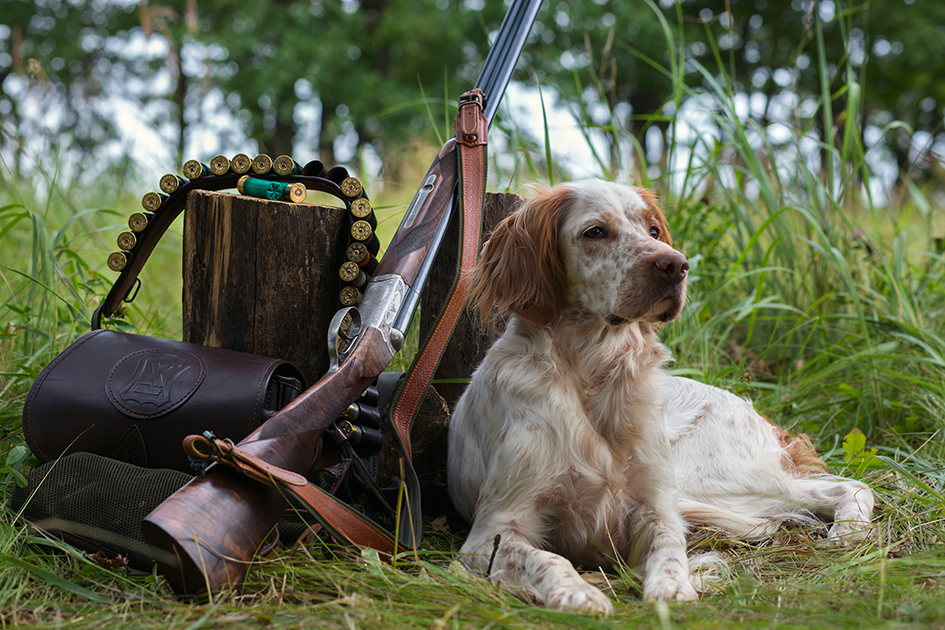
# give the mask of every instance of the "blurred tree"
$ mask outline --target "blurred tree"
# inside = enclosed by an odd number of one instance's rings
[[[52,90],[59,98],[45,101],[50,110],[64,109],[66,116],[45,121],[50,135],[65,140],[84,157],[104,141],[116,138],[116,122],[107,100],[121,98],[132,103],[145,122],[157,126],[169,123],[176,129],[176,155],[182,157],[190,125],[208,122],[215,112],[205,113],[208,95],[215,94],[214,106],[230,110],[263,152],[292,154],[294,146],[308,146],[327,163],[333,163],[336,142],[347,147],[345,159],[356,159],[358,148],[370,143],[383,156],[383,145],[399,145],[430,123],[428,110],[437,124],[447,119],[441,104],[448,91],[449,102],[476,77],[488,31],[497,28],[505,10],[501,4],[470,0],[261,0],[254,2],[217,0],[143,0],[136,6],[122,0],[11,0],[5,4],[4,26],[0,26],[0,108],[8,138],[24,139],[35,133],[36,122],[21,111],[30,98]]]
[[[129,28],[135,25],[134,9],[112,4],[92,8],[91,3],[54,0],[5,0],[0,26],[0,121],[2,125],[4,153],[13,160],[9,167],[20,173],[26,138],[47,143],[80,158],[88,158],[94,147],[115,138],[115,128],[104,104],[121,84],[121,78],[130,79],[146,72],[137,60],[124,59],[110,43],[113,38],[126,38]],[[53,141],[61,136],[66,140],[63,144]]]
[[[763,123],[769,122],[769,107],[780,105],[772,96],[792,92],[796,103],[821,97],[821,66],[825,71],[830,92],[835,95],[850,77],[861,85],[860,108],[864,121],[881,127],[896,118],[928,134],[930,150],[935,136],[941,136],[945,103],[945,83],[934,79],[945,72],[945,2],[917,3],[913,0],[873,0],[865,4],[830,0],[659,0],[659,4],[635,0],[559,0],[541,26],[546,52],[540,63],[539,79],[554,86],[577,106],[599,103],[608,107],[599,116],[586,116],[617,142],[610,125],[615,122],[635,135],[645,149],[649,138],[659,146],[666,146],[662,138],[644,133],[650,125],[665,131],[661,111],[674,99],[673,84],[665,73],[672,70],[671,55],[688,60],[678,70],[688,86],[699,89],[705,82],[695,63],[703,65],[717,79],[722,70],[733,83],[732,92],[763,95],[764,108],[748,111]],[[919,160],[921,166],[929,162],[929,153],[916,152],[912,135],[902,130],[887,145],[895,152],[900,168]],[[817,51],[815,18],[821,19],[824,46],[823,65]],[[835,137],[842,132],[842,115],[835,129],[820,130],[821,137]],[[724,68],[717,67],[713,46],[721,58]],[[658,13],[666,20],[670,33],[665,32]],[[646,59],[661,67],[658,71]]]
[[[232,0],[213,0],[202,5],[202,39],[223,52],[214,65],[213,78],[228,95],[227,104],[247,122],[250,135],[259,142],[261,150],[274,155],[291,152],[295,145],[311,143],[324,163],[333,163],[335,143],[348,144],[348,160],[356,155],[356,148],[370,143],[383,156],[383,146],[398,146],[429,122],[423,98],[439,103],[449,87],[453,94],[469,82],[467,64],[475,65],[485,38],[484,28],[492,28],[505,15],[502,5],[450,0],[283,0],[250,3]],[[432,110],[438,125],[442,112],[441,106]]]
[[[487,46],[485,34],[495,32],[506,8],[496,0],[259,0],[99,0],[4,0],[0,29],[0,120],[4,152],[18,166],[25,143],[38,138],[78,159],[93,156],[98,147],[116,140],[116,102],[128,103],[146,123],[172,132],[179,158],[195,125],[222,137],[249,135],[266,153],[281,154],[307,147],[324,161],[356,159],[359,149],[369,144],[380,154],[449,117],[443,105],[474,80]],[[663,108],[675,98],[670,59],[685,59],[677,71],[695,89],[704,84],[696,62],[718,75],[712,47],[717,48],[736,92],[765,96],[764,107],[748,111],[764,124],[779,93],[796,92],[796,102],[817,101],[822,89],[813,18],[818,15],[823,28],[828,89],[836,94],[851,72],[862,86],[861,109],[865,119],[881,126],[896,117],[924,132],[930,149],[941,134],[945,84],[934,80],[945,68],[945,3],[908,0],[875,0],[863,5],[835,0],[649,0],[560,0],[546,3],[522,61],[533,70],[519,77],[553,86],[609,138],[612,164],[618,162],[621,139],[631,133],[652,159],[658,159],[666,142],[661,136],[668,124]],[[929,164],[929,152],[916,151],[914,137],[903,132],[888,144],[901,166]],[[222,108],[235,115],[239,133],[212,126]],[[827,138],[841,131],[842,116],[836,128],[826,130]]]

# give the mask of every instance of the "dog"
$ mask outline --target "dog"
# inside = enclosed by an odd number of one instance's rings
[[[559,185],[536,193],[495,228],[474,270],[469,306],[487,320],[492,313],[508,316],[506,330],[475,371],[454,412],[449,431],[448,489],[455,506],[472,524],[460,553],[465,563],[516,594],[550,608],[611,612],[611,600],[581,577],[572,563],[591,568],[610,566],[616,557],[642,569],[644,598],[668,601],[697,599],[686,552],[686,531],[691,526],[714,527],[740,537],[770,536],[786,519],[805,520],[816,514],[834,522],[828,534],[832,540],[851,541],[868,535],[874,498],[866,484],[829,476],[806,436],[793,437],[757,413],[750,403],[720,389],[669,375],[663,368],[672,357],[656,336],[659,327],[677,317],[684,305],[689,262],[673,245],[666,220],[653,194],[645,189],[594,180]]]

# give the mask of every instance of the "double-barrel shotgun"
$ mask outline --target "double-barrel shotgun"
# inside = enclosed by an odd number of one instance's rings
[[[189,439],[188,448],[199,455],[215,448],[216,462],[150,513],[142,523],[143,534],[156,553],[159,568],[178,595],[194,595],[240,584],[254,555],[287,507],[286,493],[302,498],[320,492],[305,480],[325,430],[376,380],[403,344],[404,334],[418,305],[421,291],[456,205],[479,188],[479,204],[485,181],[484,148],[476,165],[457,166],[465,147],[480,146],[514,70],[542,0],[514,0],[483,66],[474,90],[463,95],[456,135],[443,146],[431,166],[357,306],[343,308],[333,317],[328,334],[332,365],[327,374],[276,415],[236,445],[212,436]],[[333,534],[348,524],[362,529],[371,546],[372,528],[322,496],[326,508],[323,522]],[[459,171],[469,166],[479,181],[472,187]]]

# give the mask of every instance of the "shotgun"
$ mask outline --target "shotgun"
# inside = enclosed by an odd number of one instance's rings
[[[446,232],[457,193],[457,142],[450,138],[434,159],[372,279],[365,285],[360,305],[341,309],[331,321],[328,336],[331,359],[329,371],[319,381],[238,444],[229,447],[250,462],[254,475],[247,476],[216,462],[145,517],[141,529],[158,558],[158,566],[177,595],[193,595],[241,584],[253,557],[288,505],[281,488],[258,482],[278,478],[302,489],[323,433],[376,379],[401,347],[436,254]],[[481,93],[481,114],[490,125],[541,4],[541,0],[515,0],[502,24],[475,86]],[[224,441],[208,438],[203,442],[227,448]],[[187,447],[202,452],[192,440]]]

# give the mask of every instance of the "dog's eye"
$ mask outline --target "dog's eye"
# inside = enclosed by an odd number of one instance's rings
[[[583,237],[591,239],[600,239],[604,238],[608,235],[605,230],[597,226],[594,226],[587,229],[583,232]]]
[[[650,234],[654,239],[658,239],[660,235],[660,231],[658,227],[654,226],[653,225],[650,229]]]

